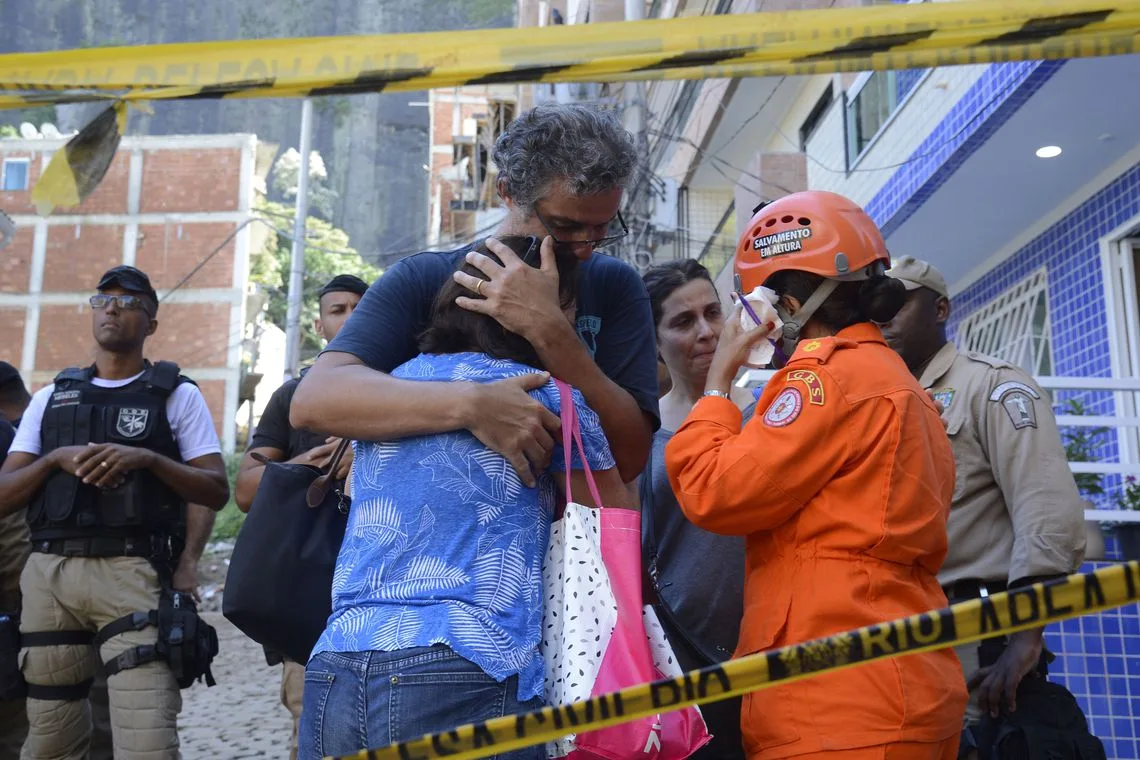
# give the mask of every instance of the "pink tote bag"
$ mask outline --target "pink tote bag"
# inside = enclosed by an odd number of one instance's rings
[[[543,653],[546,663],[546,696],[549,704],[563,704],[680,674],[676,660],[651,607],[642,604],[640,514],[634,510],[612,508],[592,509],[573,502],[570,479],[572,445],[578,445],[588,485],[596,504],[602,503],[587,461],[570,386],[556,380],[560,396],[567,501],[563,514],[553,523],[544,569],[545,596]],[[684,760],[711,740],[698,708],[693,707],[572,736],[548,745],[548,757],[576,760],[644,758],[648,760]]]

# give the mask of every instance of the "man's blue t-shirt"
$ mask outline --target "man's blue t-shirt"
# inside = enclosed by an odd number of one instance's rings
[[[655,330],[647,290],[634,269],[619,259],[597,253],[578,267],[577,331],[603,373],[633,396],[642,410],[650,414],[657,429],[659,422]],[[417,337],[428,325],[434,299],[473,245],[451,252],[423,252],[400,260],[371,286],[327,351],[351,353],[369,367],[387,373],[418,355]]]

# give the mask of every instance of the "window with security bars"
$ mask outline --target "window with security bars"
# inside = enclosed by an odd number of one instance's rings
[[[1052,374],[1051,340],[1046,269],[1041,269],[1015,285],[992,301],[977,309],[963,320],[958,331],[960,348],[981,353],[1002,359],[1021,368],[1029,374],[1039,376]]]

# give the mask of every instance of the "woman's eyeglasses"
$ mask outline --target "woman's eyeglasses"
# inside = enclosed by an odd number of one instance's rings
[[[142,297],[134,295],[117,295],[97,294],[90,297],[89,302],[93,309],[104,309],[113,303],[120,309],[125,310],[144,310],[149,312],[147,303]]]

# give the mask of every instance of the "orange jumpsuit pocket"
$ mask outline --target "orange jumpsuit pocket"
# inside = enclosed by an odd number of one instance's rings
[[[745,695],[742,712],[742,729],[745,747],[749,756],[754,756],[768,750],[799,741],[801,737],[793,717],[796,701],[787,687],[775,687]]]

